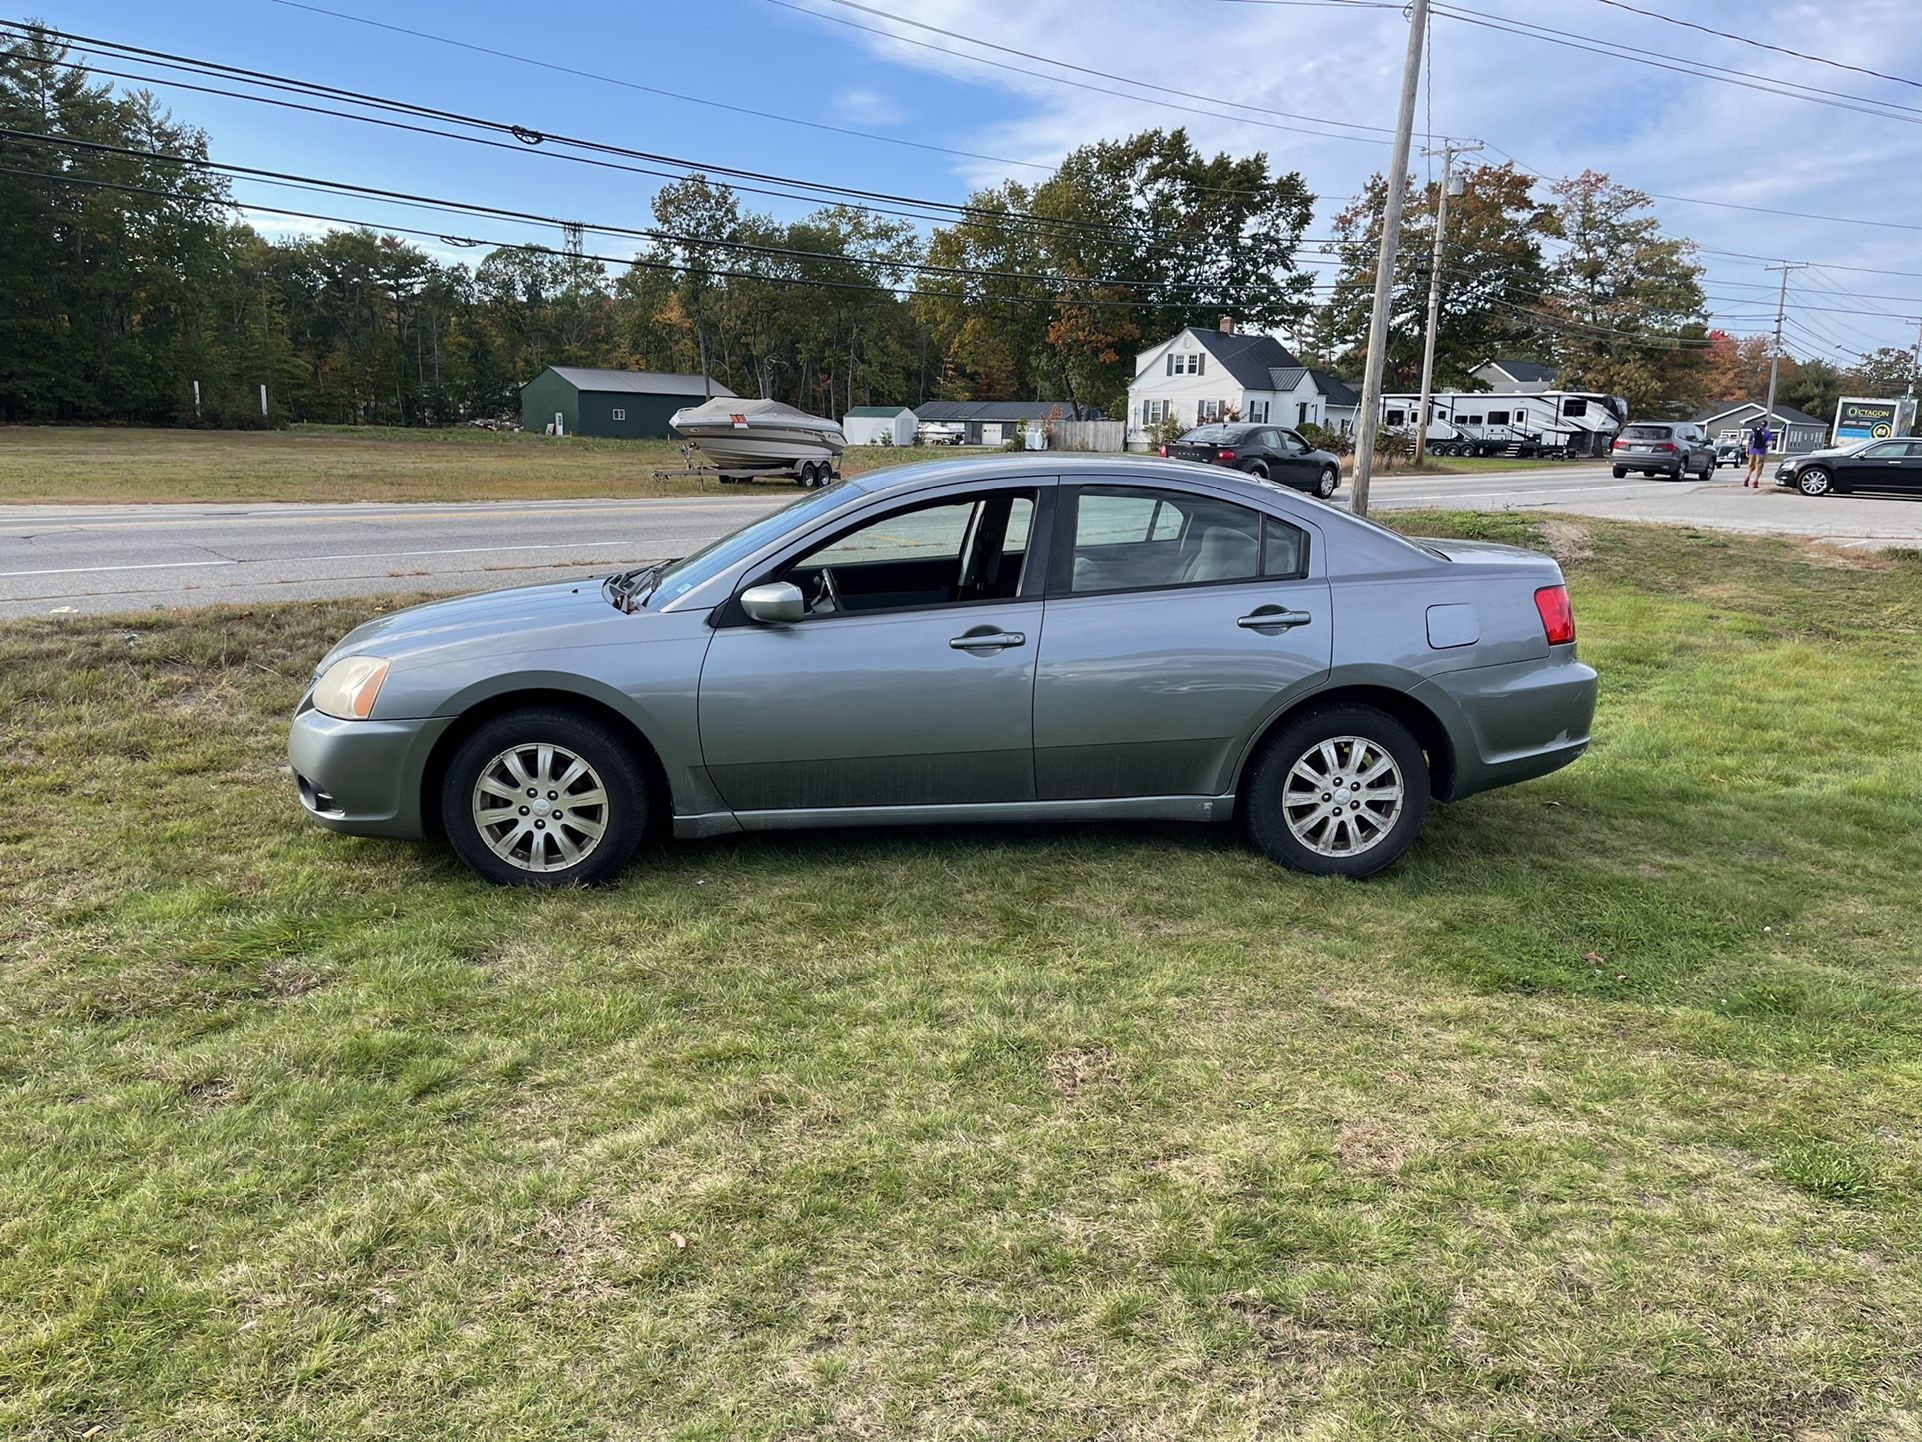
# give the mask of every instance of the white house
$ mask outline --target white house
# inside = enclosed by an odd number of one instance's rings
[[[1331,375],[1306,368],[1271,335],[1235,333],[1226,319],[1219,330],[1191,327],[1138,355],[1136,376],[1128,392],[1128,443],[1136,449],[1148,446],[1153,430],[1171,416],[1184,428],[1224,419],[1292,426],[1312,423],[1334,429],[1344,413],[1351,426],[1359,397]]]
[[[919,419],[914,411],[906,407],[890,406],[857,406],[849,410],[843,419],[842,427],[848,446],[871,445],[889,445],[908,446],[914,444]]]
[[[1490,392],[1498,394],[1541,394],[1554,387],[1559,376],[1555,367],[1537,362],[1514,359],[1488,359],[1470,369],[1470,374]]]

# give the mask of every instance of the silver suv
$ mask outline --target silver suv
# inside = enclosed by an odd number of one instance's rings
[[[1650,476],[1662,475],[1677,481],[1690,474],[1703,481],[1711,479],[1717,464],[1715,447],[1701,426],[1691,422],[1635,423],[1624,426],[1613,443],[1611,455],[1613,477],[1623,478],[1633,469]]]

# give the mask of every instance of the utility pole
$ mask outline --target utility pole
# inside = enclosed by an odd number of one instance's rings
[[[1428,0],[1412,0],[1398,121],[1388,171],[1374,295],[1359,412],[1350,510],[1359,516],[1367,514],[1376,435],[1380,422],[1381,380],[1399,234],[1407,181],[1409,156],[1429,6]]]
[[[1774,327],[1768,390],[1763,424],[1767,425],[1772,416],[1776,396],[1779,364],[1783,343],[1783,330],[1786,308],[1786,291],[1789,275],[1792,270],[1805,267],[1807,263],[1785,263],[1778,266],[1765,266],[1766,271],[1780,271],[1782,276],[1778,297],[1778,310]]]
[[[1426,148],[1420,153],[1425,157],[1439,154],[1445,159],[1437,202],[1435,230],[1431,261],[1430,280],[1414,461],[1419,466],[1426,455],[1426,433],[1431,402],[1433,375],[1438,330],[1445,231],[1449,198],[1465,189],[1463,183],[1451,172],[1456,155],[1480,152],[1483,144],[1457,145],[1452,142],[1439,148]]]

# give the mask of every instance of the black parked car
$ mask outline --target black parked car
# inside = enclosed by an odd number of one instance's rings
[[[1309,493],[1325,500],[1332,496],[1340,484],[1340,461],[1333,453],[1313,448],[1295,432],[1265,423],[1217,423],[1200,426],[1159,450],[1163,457],[1223,465]]]
[[[1812,452],[1784,460],[1777,471],[1778,484],[1794,487],[1809,497],[1860,490],[1922,491],[1922,439],[1904,437],[1878,440]]]

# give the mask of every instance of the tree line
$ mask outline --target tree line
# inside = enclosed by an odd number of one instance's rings
[[[1324,238],[1307,236],[1316,200],[1298,173],[1272,171],[1267,156],[1204,155],[1180,128],[1079,147],[1045,181],[985,187],[924,236],[912,221],[853,204],[827,205],[795,221],[751,211],[730,187],[697,174],[659,189],[643,244],[617,262],[565,243],[501,245],[462,259],[396,234],[352,227],[273,239],[245,220],[199,129],[177,122],[147,93],[88,82],[44,36],[28,35],[0,53],[0,128],[94,143],[100,150],[0,138],[0,420],[244,426],[306,421],[427,426],[517,412],[517,387],[550,363],[709,373],[732,389],[833,415],[854,404],[948,399],[1059,399],[1120,414],[1138,351],[1187,325],[1236,324],[1293,335],[1307,359],[1358,374],[1386,181],[1376,175]],[[1751,383],[1757,346],[1711,332],[1692,246],[1662,233],[1643,196],[1592,172],[1539,190],[1510,165],[1470,171],[1465,195],[1451,201],[1437,385],[1468,387],[1468,368],[1495,353],[1554,361],[1571,383],[1626,396],[1636,409],[1690,404]],[[1418,374],[1435,196],[1412,181],[1388,352],[1388,388],[1411,389]],[[1791,365],[1782,398],[1823,390],[1855,378]]]

